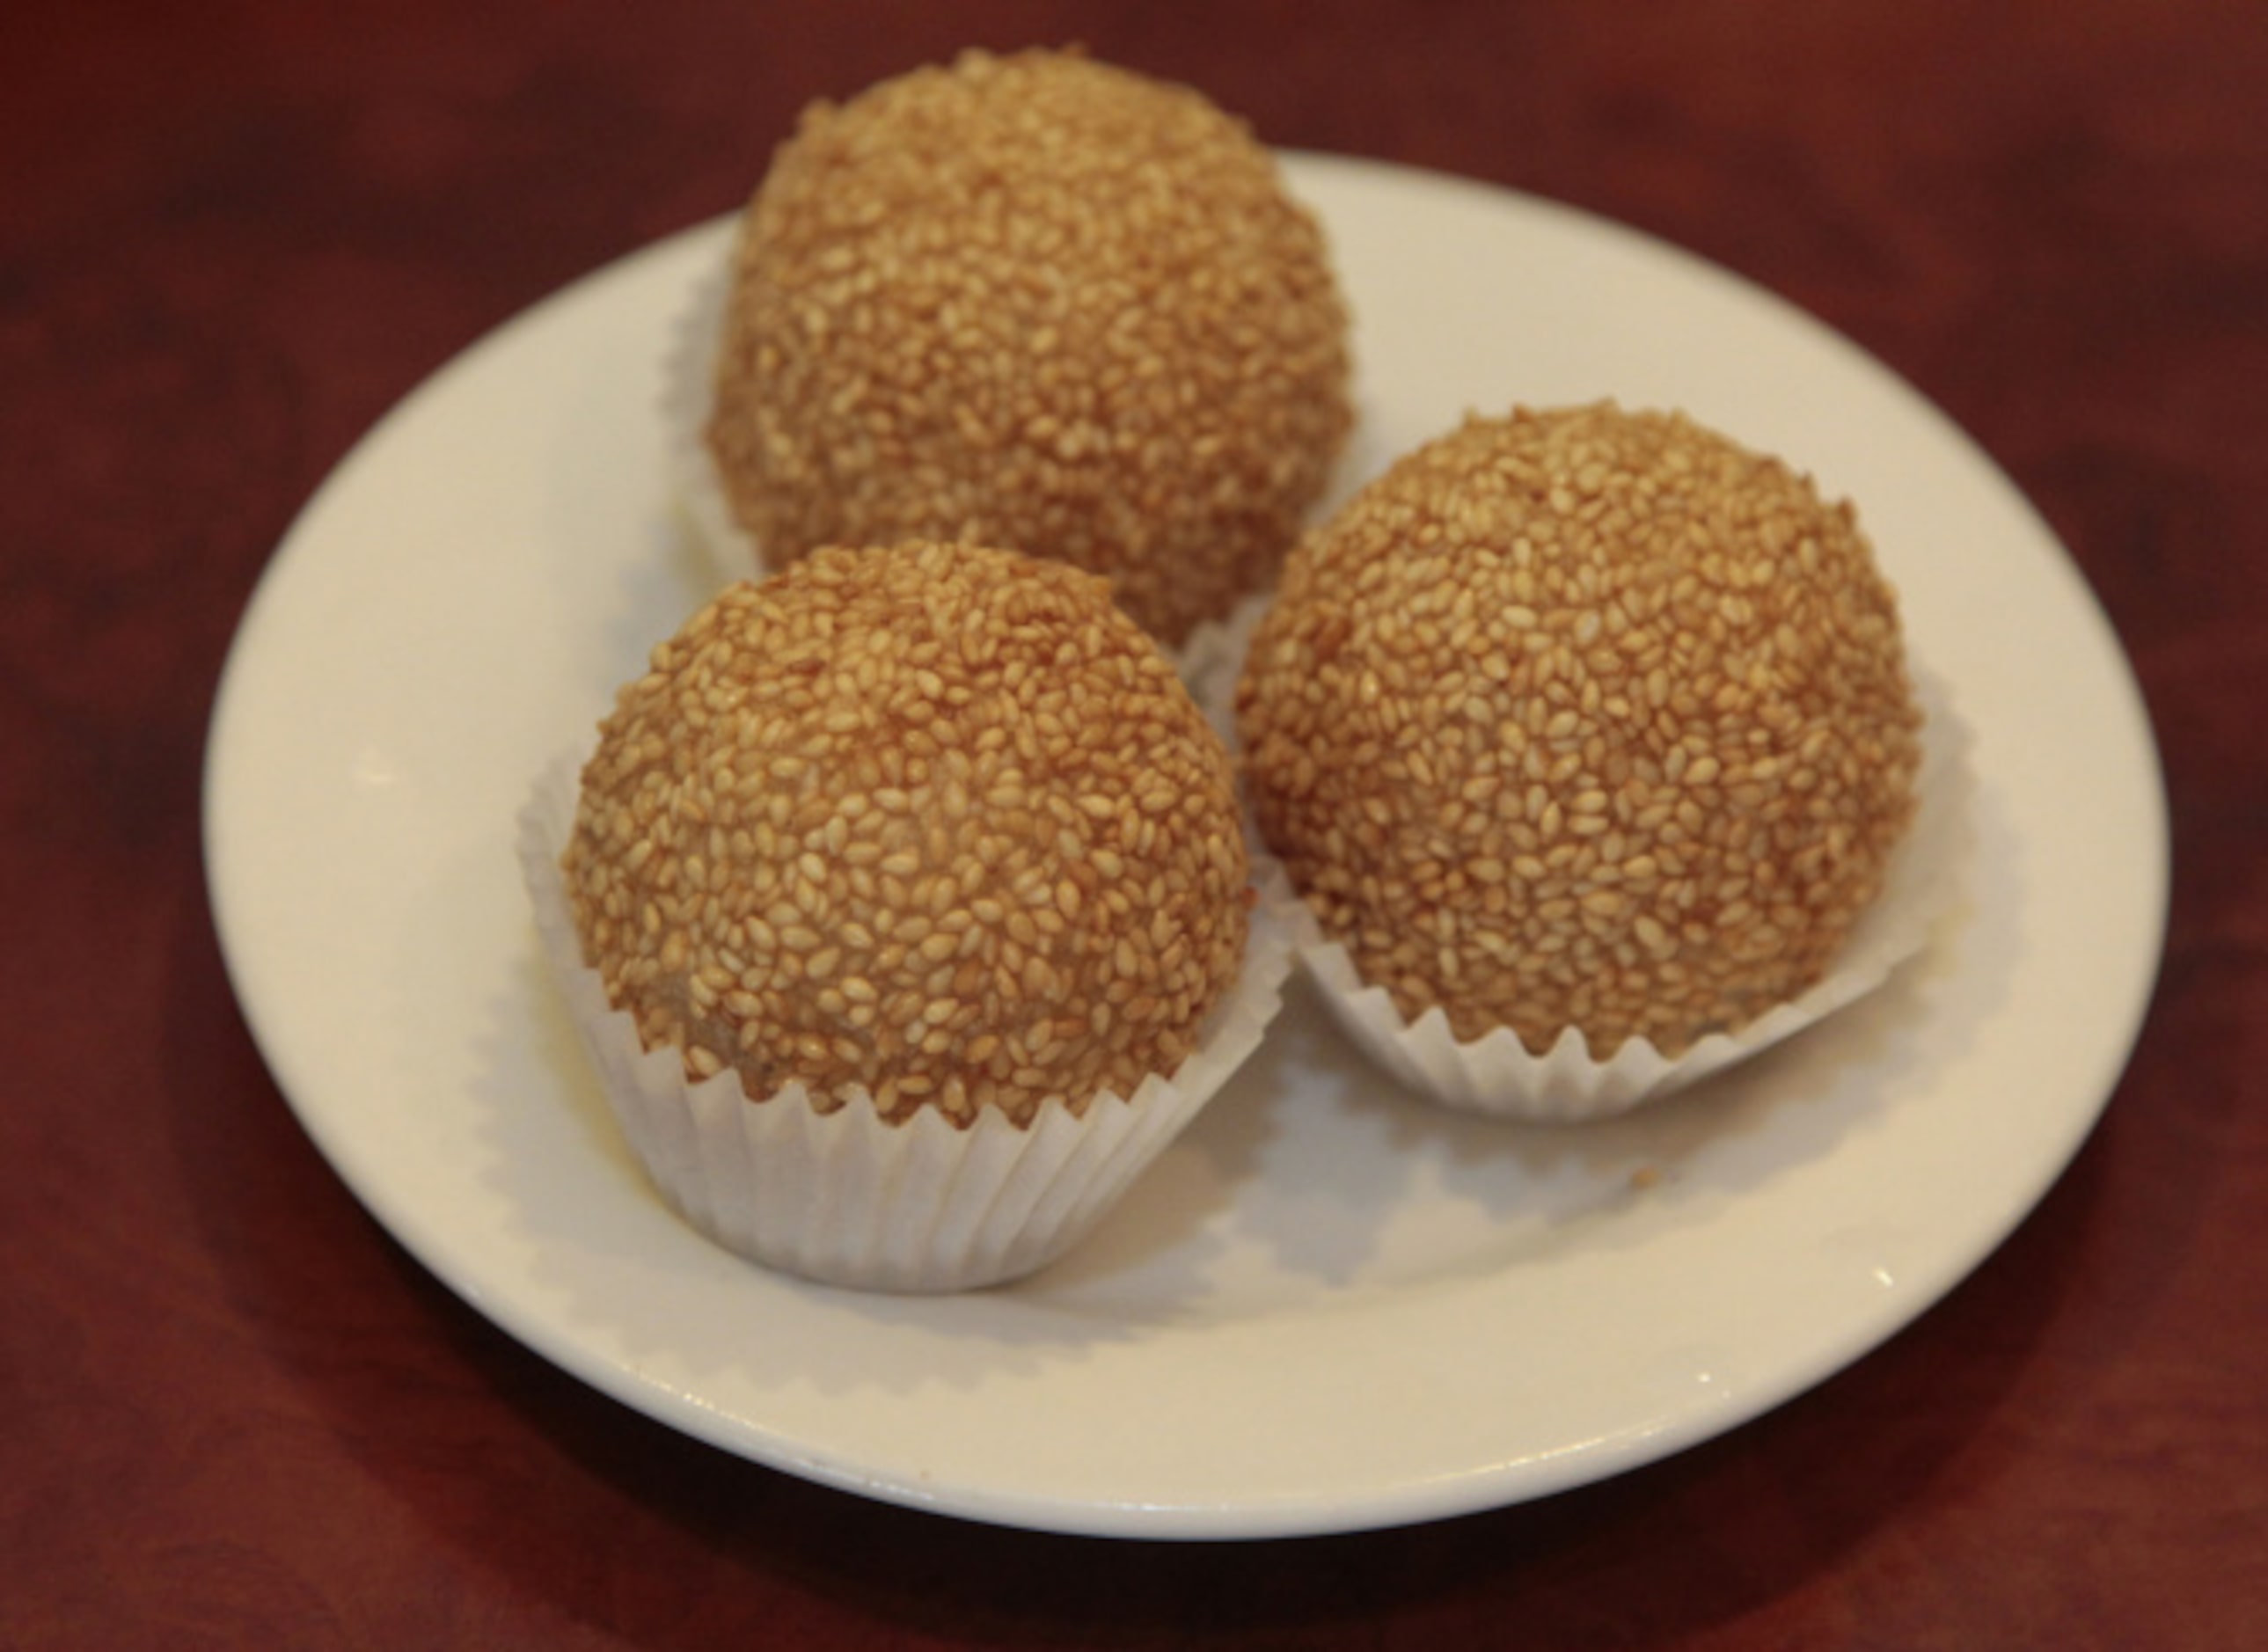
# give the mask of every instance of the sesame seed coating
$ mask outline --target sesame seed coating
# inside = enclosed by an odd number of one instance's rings
[[[1008,546],[1104,574],[1137,620],[1169,645],[1270,581],[1328,477],[1349,428],[1347,319],[1318,222],[1286,193],[1273,158],[1248,129],[1197,93],[1068,53],[971,54],[879,84],[843,106],[814,105],[777,152],[742,219],[708,437],[735,513],[775,568],[825,544],[887,544],[910,538]]]
[[[1081,1113],[1104,1087],[1127,1097],[1151,1072],[1171,1073],[1196,1046],[1201,1023],[1239,970],[1248,923],[1248,870],[1228,755],[1162,655],[1089,574],[997,549],[915,543],[882,550],[823,549],[767,580],[728,588],[654,652],[648,672],[622,689],[584,773],[576,824],[561,863],[585,958],[651,1049],[674,1045],[694,1079],[733,1067],[755,1100],[799,1079],[825,1112],[864,1089],[893,1122],[932,1105],[961,1126],[991,1105],[1023,1126],[1052,1101]]]
[[[1807,479],[1679,415],[1627,412],[1604,403],[1467,422],[1400,460],[1294,551],[1239,679],[1236,712],[1256,824],[1325,929],[1410,1019],[1439,1004],[1460,1039],[1507,1025],[1537,1054],[1573,1025],[1601,1059],[1636,1035],[1675,1055],[1708,1032],[1735,1029],[1816,981],[1867,905],[1914,811],[1920,719],[1905,666],[1895,602],[1848,504],[1824,504]]]

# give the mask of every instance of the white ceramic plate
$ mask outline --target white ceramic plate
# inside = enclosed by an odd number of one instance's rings
[[[1424,1107],[1363,1066],[1302,993],[1248,1069],[1073,1258],[1015,1289],[938,1300],[858,1296],[776,1278],[699,1240],[647,1188],[611,1125],[542,970],[511,851],[513,816],[542,761],[589,731],[621,682],[717,580],[674,525],[652,400],[674,312],[725,241],[714,224],[628,257],[499,329],[433,378],[373,430],[307,507],[261,584],[231,658],[214,723],[206,799],[210,873],[225,951],[257,1039],[303,1123],[355,1193],[424,1264],[518,1339],[630,1406],[755,1461],[874,1496],[1005,1524],[1096,1533],[1220,1538],[1366,1528],[1502,1504],[1601,1478],[1720,1433],[1815,1383],[1904,1326],[1992,1251],[2052,1182],[2102,1108],[2139,1024],[2161,939],[2168,864],[2161,786],[2145,715],[2113,636],[2065,554],[1988,459],[1911,389],[1843,339],[1725,272],[1617,227],[1514,195],[1372,164],[1293,156],[1292,182],[1327,217],[1358,317],[1364,420],[1349,481],[1475,408],[1616,396],[1628,405],[1678,406],[1855,498],[1904,598],[1911,634],[1967,723],[1977,778],[1965,902],[1922,959],[1875,996],[1767,1057],[1654,1111],[1577,1130],[1498,1126]]]

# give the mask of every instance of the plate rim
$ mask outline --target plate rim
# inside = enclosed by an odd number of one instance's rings
[[[483,334],[423,378],[366,430],[308,497],[257,579],[232,640],[208,723],[201,812],[208,892],[226,972],[248,1027],[288,1105],[350,1192],[416,1259],[475,1309],[540,1355],[643,1414],[762,1464],[864,1495],[954,1516],[1038,1530],[1128,1537],[1255,1538],[1312,1534],[1407,1524],[1550,1494],[1653,1461],[1754,1419],[1843,1369],[1904,1328],[1994,1252],[2063,1174],[2108,1106],[2148,1015],[2163,947],[2170,892],[2170,846],[2162,766],[2139,686],[2107,613],[2067,551],[1992,459],[1903,377],[1827,324],[1755,283],[1656,236],[1575,207],[1476,180],[1359,158],[1287,154],[1294,182],[1332,177],[1364,187],[1440,191],[1489,210],[1515,205],[1624,242],[1714,281],[1731,283],[1881,377],[1927,412],[2025,514],[2098,628],[2102,658],[2137,721],[2150,797],[2144,801],[2153,853],[2140,871],[2153,917],[2146,956],[2136,958],[2124,1026],[2102,1041],[2101,1094],[2066,1120],[2067,1129],[1988,1238],[1862,1345],[1822,1349],[1814,1365],[1755,1385],[1735,1416],[1693,1410],[1678,1424],[1543,1468],[1476,1465],[1469,1473],[1379,1490],[1359,1503],[1325,1508],[1254,1501],[1162,1507],[1103,1497],[1080,1501],[933,1485],[887,1466],[855,1463],[739,1419],[722,1420],[699,1399],[569,1343],[520,1303],[497,1298],[467,1279],[461,1259],[442,1255],[401,1188],[367,1186],[334,1120],[307,1105],[276,1004],[252,982],[232,847],[230,781],[258,649],[298,566],[313,554],[326,508],[383,453],[391,433],[414,422],[507,346],[613,283],[684,255],[730,218],[699,224],[635,250],[562,287]]]

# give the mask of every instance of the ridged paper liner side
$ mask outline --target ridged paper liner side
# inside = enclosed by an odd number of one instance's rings
[[[580,760],[569,754],[545,770],[520,815],[516,847],[544,949],[615,1119],[654,1185],[689,1224],[725,1247],[763,1264],[829,1284],[902,1292],[946,1292],[1001,1282],[1043,1267],[1080,1240],[1256,1049],[1280,1005],[1298,915],[1279,868],[1256,863],[1260,896],[1240,978],[1208,1019],[1200,1045],[1170,1077],[1152,1076],[1126,1100],[1105,1091],[1079,1117],[1064,1107],[1048,1108],[1027,1128],[989,1109],[965,1130],[927,1109],[901,1125],[885,1121],[865,1095],[822,1113],[797,1083],[758,1102],[747,1098],[734,1072],[689,1081],[674,1049],[644,1050],[630,1017],[608,1006],[598,973],[583,964],[558,863],[573,825]]]

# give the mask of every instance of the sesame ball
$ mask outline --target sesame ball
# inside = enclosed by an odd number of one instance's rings
[[[733,586],[696,613],[621,694],[588,763],[563,871],[583,951],[649,1049],[675,1046],[695,1080],[734,1067],[752,1099],[799,1079],[823,1112],[865,1090],[894,1123],[928,1105],[963,1126],[990,1105],[1023,1126],[1050,1102],[1083,1112],[1103,1088],[1127,1098],[1150,1073],[1170,1074],[1197,1043],[1200,1024],[1239,970],[1248,923],[1248,870],[1228,755],[1153,642],[1113,605],[1100,578],[1002,550],[917,543],[883,550],[824,549],[765,581]]]
[[[1815,982],[1882,885],[1887,862],[1914,812],[1919,718],[1904,663],[1895,602],[1847,504],[1825,504],[1807,479],[1684,418],[1598,405],[1469,421],[1399,461],[1301,545],[1252,642],[1235,703],[1256,823],[1323,928],[1410,1019],[1437,1005],[1462,1040],[1506,1025],[1539,1055],[1573,1026],[1600,1060],[1635,1036],[1674,1056],[1707,1032],[1734,1030]]]
[[[1270,582],[1324,485],[1349,428],[1347,319],[1317,220],[1287,194],[1274,160],[1243,126],[1197,93],[1068,53],[972,54],[878,84],[843,106],[814,105],[776,155],[741,221],[708,437],[734,513],[775,568],[825,544],[886,544],[913,538],[1008,546],[1104,574],[1137,620],[1169,645]]]

